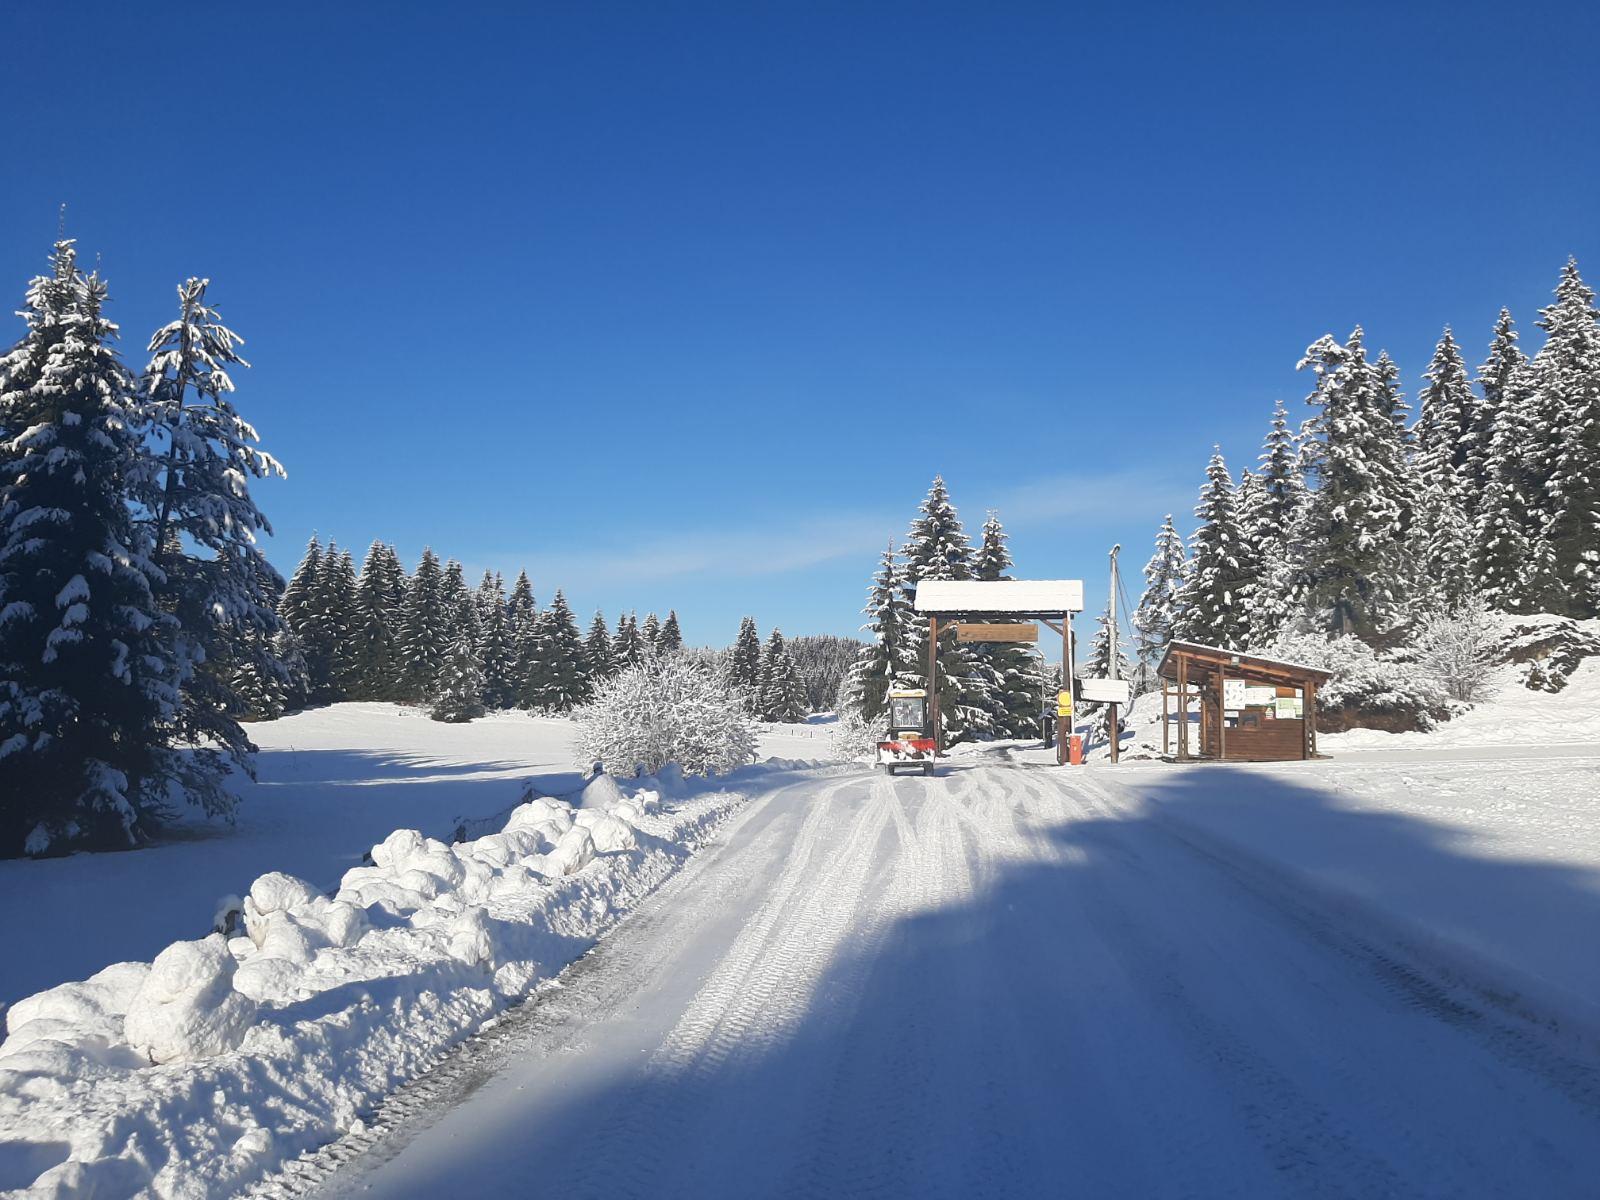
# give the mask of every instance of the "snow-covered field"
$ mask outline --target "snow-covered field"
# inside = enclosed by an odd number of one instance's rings
[[[556,795],[578,785],[570,722],[509,711],[464,724],[434,723],[419,709],[386,704],[349,702],[248,726],[260,750],[257,786],[242,782],[237,826],[196,820],[159,847],[131,852],[0,863],[0,942],[6,966],[0,974],[0,1005],[123,959],[149,959],[175,939],[198,937],[209,930],[220,897],[243,892],[260,874],[280,870],[328,889],[374,845],[395,829],[411,828],[448,841],[458,817],[485,817],[514,804],[525,779]],[[808,760],[829,757],[825,725],[764,726],[759,741],[761,756]]]

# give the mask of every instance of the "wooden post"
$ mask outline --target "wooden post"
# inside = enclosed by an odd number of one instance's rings
[[[1217,757],[1219,761],[1226,761],[1226,712],[1225,708],[1226,688],[1225,667],[1219,664],[1217,671]]]
[[[1316,684],[1308,680],[1302,689],[1303,701],[1302,709],[1304,744],[1304,758],[1309,759],[1316,757]]]
[[[942,746],[939,700],[937,677],[939,622],[937,615],[930,615],[930,637],[928,666],[929,700],[935,759],[939,756]]]
[[[1119,760],[1120,741],[1119,732],[1119,707],[1117,703],[1111,701],[1109,708],[1110,762],[1115,765]]]
[[[1170,729],[1169,710],[1169,694],[1167,681],[1163,679],[1162,688],[1163,710],[1163,758],[1168,757],[1170,753],[1169,746]]]
[[[1189,756],[1189,748],[1187,670],[1187,656],[1180,652],[1177,660],[1179,706],[1178,757],[1180,761],[1186,761]]]

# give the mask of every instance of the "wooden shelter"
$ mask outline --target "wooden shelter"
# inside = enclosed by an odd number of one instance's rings
[[[1178,719],[1176,755],[1177,759],[1206,758],[1224,761],[1283,761],[1316,757],[1317,689],[1331,678],[1330,671],[1193,642],[1170,642],[1157,671],[1163,682],[1163,750],[1169,754],[1170,706],[1176,700]],[[1200,712],[1197,728],[1192,730],[1189,715],[1196,704]]]

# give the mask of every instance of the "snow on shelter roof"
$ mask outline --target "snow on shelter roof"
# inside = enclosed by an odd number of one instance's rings
[[[1037,580],[974,581],[926,580],[917,583],[914,604],[916,612],[938,615],[949,614],[987,615],[1028,615],[1047,616],[1082,611],[1084,595],[1082,580]]]
[[[1332,678],[1332,672],[1311,665],[1270,658],[1257,654],[1193,642],[1175,640],[1168,643],[1157,671],[1157,675],[1170,679],[1176,678],[1176,666],[1171,664],[1174,651],[1181,651],[1191,656],[1237,667],[1245,672],[1253,668],[1268,672],[1307,678],[1316,682],[1323,682]]]

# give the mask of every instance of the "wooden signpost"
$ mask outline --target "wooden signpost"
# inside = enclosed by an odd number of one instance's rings
[[[958,642],[1002,643],[1009,642],[1020,642],[1037,643],[1039,635],[1038,625],[1034,624],[1012,623],[977,623],[963,622],[956,625]]]

